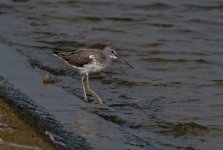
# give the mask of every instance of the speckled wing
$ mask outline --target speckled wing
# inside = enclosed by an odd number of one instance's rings
[[[60,58],[65,61],[69,64],[77,67],[83,67],[83,65],[92,63],[92,59],[89,58],[90,55],[89,55],[84,51],[69,52],[55,51],[54,50],[54,54]]]

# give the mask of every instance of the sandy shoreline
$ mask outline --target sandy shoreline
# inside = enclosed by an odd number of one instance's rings
[[[42,149],[52,150],[55,149],[51,144],[46,141],[31,127],[27,124],[23,122],[23,120],[16,115],[11,107],[2,99],[0,99],[0,149],[9,150],[31,149],[35,150]]]

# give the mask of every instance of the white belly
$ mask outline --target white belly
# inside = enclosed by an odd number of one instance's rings
[[[85,65],[82,67],[78,67],[72,66],[76,69],[77,69],[80,74],[88,74],[98,72],[104,69],[106,67],[104,66],[93,64],[87,64],[89,65]]]

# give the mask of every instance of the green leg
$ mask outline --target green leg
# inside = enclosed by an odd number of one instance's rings
[[[81,81],[84,94],[84,98],[85,102],[88,102],[87,95],[86,97],[86,92],[85,88],[84,81],[86,75],[84,75],[81,77]]]
[[[89,82],[89,78],[87,73],[87,87],[90,92],[95,96],[101,105],[103,105],[104,104],[102,100],[90,87]]]

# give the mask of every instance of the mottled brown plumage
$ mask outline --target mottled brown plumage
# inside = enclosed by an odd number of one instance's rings
[[[68,52],[58,51],[53,53],[55,54],[59,57],[65,61],[69,64],[77,67],[83,67],[83,65],[88,64],[90,64],[92,61],[93,60],[89,58],[89,55],[86,55],[82,52]]]

